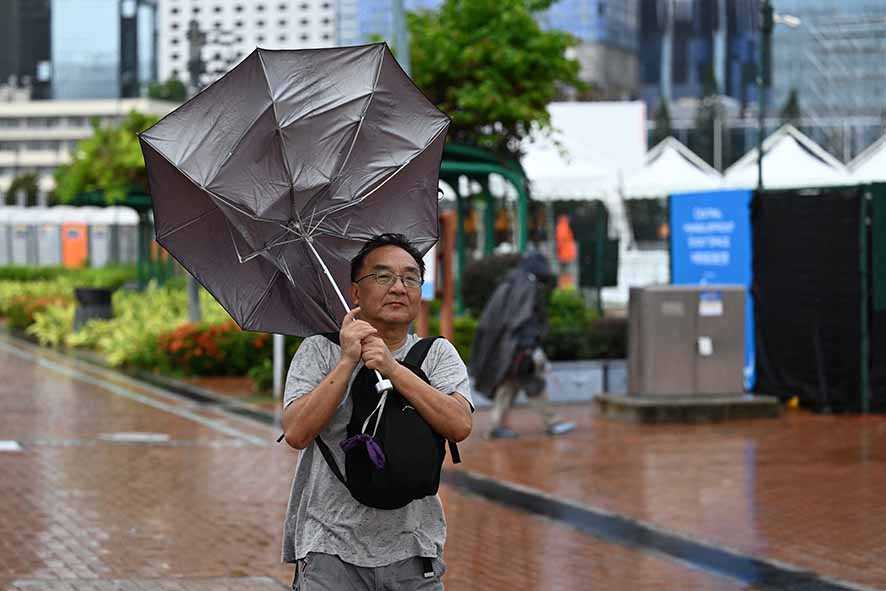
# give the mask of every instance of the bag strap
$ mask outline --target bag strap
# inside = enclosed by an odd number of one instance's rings
[[[325,461],[336,477],[341,483],[347,487],[347,483],[333,456],[331,451],[319,435],[315,439],[315,441],[322,454]]]
[[[437,336],[422,338],[408,352],[404,362],[413,366],[419,369],[427,356],[431,347],[436,340],[443,337]],[[452,441],[447,440],[453,463],[456,464],[461,463],[461,457],[456,443]]]

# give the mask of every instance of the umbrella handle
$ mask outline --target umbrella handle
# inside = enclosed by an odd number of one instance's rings
[[[347,302],[330,272],[319,254],[314,247],[310,236],[306,236],[305,241],[321,266],[325,274],[332,285],[342,304],[346,314],[350,312]],[[378,381],[376,385],[377,393],[382,394],[393,390],[393,385],[391,381],[385,378],[376,370],[374,370]]]

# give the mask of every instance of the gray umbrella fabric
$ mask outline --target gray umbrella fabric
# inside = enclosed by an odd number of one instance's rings
[[[354,47],[299,50],[256,50],[231,71],[139,136],[146,164],[153,205],[157,241],[206,288],[244,329],[302,336],[337,330],[344,313],[350,276],[350,261],[366,240],[380,233],[401,232],[425,254],[438,239],[438,174],[449,119],[424,97],[396,62],[385,43]]]

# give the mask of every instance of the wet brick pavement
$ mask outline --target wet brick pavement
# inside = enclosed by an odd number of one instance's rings
[[[285,589],[292,569],[279,563],[280,533],[296,452],[273,444],[275,429],[176,398],[98,369],[52,356],[34,358],[29,349],[0,340],[0,440],[18,440],[24,450],[0,454],[0,589],[110,589]],[[488,442],[479,437],[487,417],[478,414],[476,435],[463,446],[464,468],[629,516],[725,546],[810,567],[812,557],[827,557],[810,568],[828,575],[876,586],[886,584],[883,569],[884,513],[881,500],[884,420],[797,416],[778,421],[702,428],[646,428],[596,421],[583,406],[566,411],[580,423],[580,431],[556,441],[543,437],[528,415],[518,413],[517,424],[527,432],[519,441]],[[445,485],[440,489],[449,524],[447,590],[494,589],[749,589],[745,585],[637,547],[607,543],[559,521],[541,518]],[[142,443],[114,440],[111,433],[152,432],[169,438]]]

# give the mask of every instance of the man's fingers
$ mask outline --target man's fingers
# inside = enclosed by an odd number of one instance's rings
[[[357,313],[358,315],[361,308],[358,306],[349,311],[344,317],[343,324],[348,323],[355,321]]]

